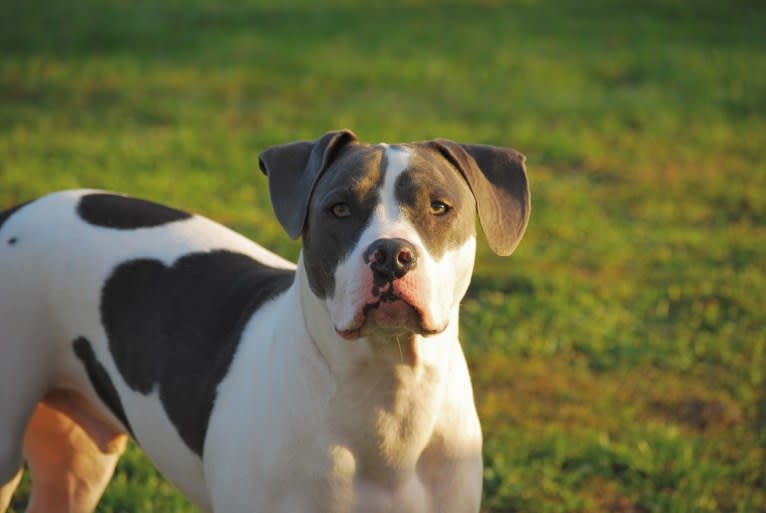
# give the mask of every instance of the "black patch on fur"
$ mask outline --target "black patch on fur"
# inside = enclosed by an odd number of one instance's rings
[[[325,298],[334,294],[335,284],[334,276],[337,265],[355,246],[361,234],[364,230],[375,207],[380,202],[379,193],[386,162],[382,148],[361,147],[352,151],[348,151],[338,158],[322,176],[313,191],[303,235],[304,262],[310,287],[319,298]],[[340,202],[345,203],[350,207],[351,215],[347,217],[337,218],[331,213],[331,206]]]
[[[125,262],[116,268],[103,287],[101,302],[101,318],[107,333],[113,358],[127,384],[133,389],[147,395],[157,386],[163,407],[187,446],[201,457],[209,419],[215,400],[218,385],[227,372],[246,324],[253,314],[263,303],[285,291],[293,281],[294,272],[266,266],[243,254],[221,250],[208,253],[193,253],[180,258],[170,267],[155,259],[138,259]]]
[[[370,311],[379,307],[383,303],[393,302],[402,299],[393,293],[392,282],[383,283],[383,286],[374,286],[373,289],[372,294],[379,299],[374,303],[368,303],[364,305],[363,310],[364,315],[367,316]],[[388,286],[384,289],[382,287],[384,286]]]
[[[8,240],[8,244],[11,245],[15,245],[18,240],[16,237],[12,237]]]
[[[125,413],[120,397],[107,371],[98,360],[89,341],[83,337],[79,337],[72,342],[74,353],[83,364],[89,379],[96,392],[103,402],[120,421],[129,432],[133,436],[133,431]]]
[[[94,193],[83,196],[80,200],[77,209],[79,216],[89,224],[104,227],[124,230],[153,227],[187,219],[192,216],[188,213],[144,200],[107,193]]]
[[[23,203],[8,209],[0,213],[0,230],[4,223],[16,212],[23,207],[29,204],[30,202]]]
[[[413,151],[407,171],[399,176],[395,185],[395,193],[405,215],[410,219],[431,255],[438,259],[448,250],[459,247],[471,236],[475,234],[475,215],[476,203],[469,187],[464,178],[442,158],[432,151]],[[446,214],[438,216],[431,213],[431,205],[432,201],[442,201],[451,207]]]

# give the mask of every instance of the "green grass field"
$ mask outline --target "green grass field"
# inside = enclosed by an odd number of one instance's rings
[[[0,209],[55,189],[84,186],[114,189],[205,214],[294,259],[299,249],[275,223],[256,157],[268,145],[318,136],[326,130],[349,126],[365,141],[406,141],[437,137],[512,146],[527,154],[534,209],[527,235],[515,255],[505,260],[481,247],[473,285],[464,303],[461,334],[470,365],[486,440],[484,513],[766,512],[766,7],[761,1],[649,0],[644,2],[527,0],[436,3],[428,0],[391,1],[386,8],[364,8],[346,0],[321,6],[308,0],[290,7],[269,7],[267,2],[79,0],[17,0],[5,5],[0,20]],[[100,512],[190,512],[195,510],[131,447],[99,507]],[[10,511],[22,512],[30,485],[25,481]]]

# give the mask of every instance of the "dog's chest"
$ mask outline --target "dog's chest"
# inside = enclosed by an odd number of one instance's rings
[[[268,511],[334,511],[348,513],[386,513],[394,511],[405,511],[409,513],[448,513],[452,511],[464,511],[460,506],[475,502],[472,482],[467,485],[471,496],[465,496],[466,484],[452,481],[455,463],[436,453],[422,455],[415,468],[390,475],[390,483],[364,476],[363,469],[365,463],[359,459],[355,460],[341,449],[334,448],[330,472],[318,480],[316,475],[304,475],[305,479],[293,481],[291,494],[285,496],[284,501]]]

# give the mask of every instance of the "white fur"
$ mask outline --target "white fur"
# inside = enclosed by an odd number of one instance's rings
[[[205,447],[205,471],[215,512],[261,511],[279,513],[310,511],[382,513],[392,511],[424,513],[477,511],[481,490],[481,436],[467,369],[457,337],[457,322],[442,334],[426,339],[417,336],[410,348],[390,344],[380,345],[365,339],[349,342],[338,337],[327,315],[326,304],[311,293],[303,265],[299,262],[298,275],[293,286],[252,320],[229,373],[221,384]],[[289,323],[272,321],[289,317]],[[296,300],[303,308],[294,310]],[[234,445],[231,440],[246,440]],[[232,475],[248,477],[232,479]]]

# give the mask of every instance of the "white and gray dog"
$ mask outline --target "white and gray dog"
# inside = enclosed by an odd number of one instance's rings
[[[220,513],[375,512],[477,512],[482,486],[482,437],[466,363],[458,338],[458,309],[472,275],[476,243],[476,214],[491,249],[501,255],[511,254],[525,231],[531,208],[523,155],[511,149],[438,140],[406,144],[361,144],[352,132],[341,129],[317,139],[270,147],[259,156],[277,218],[292,238],[302,237],[302,250],[296,266],[211,220],[150,202],[95,190],[60,191],[0,213],[0,512],[5,511],[27,461],[34,482],[29,511],[92,512],[112,474],[129,434],[158,469],[203,511]]]

